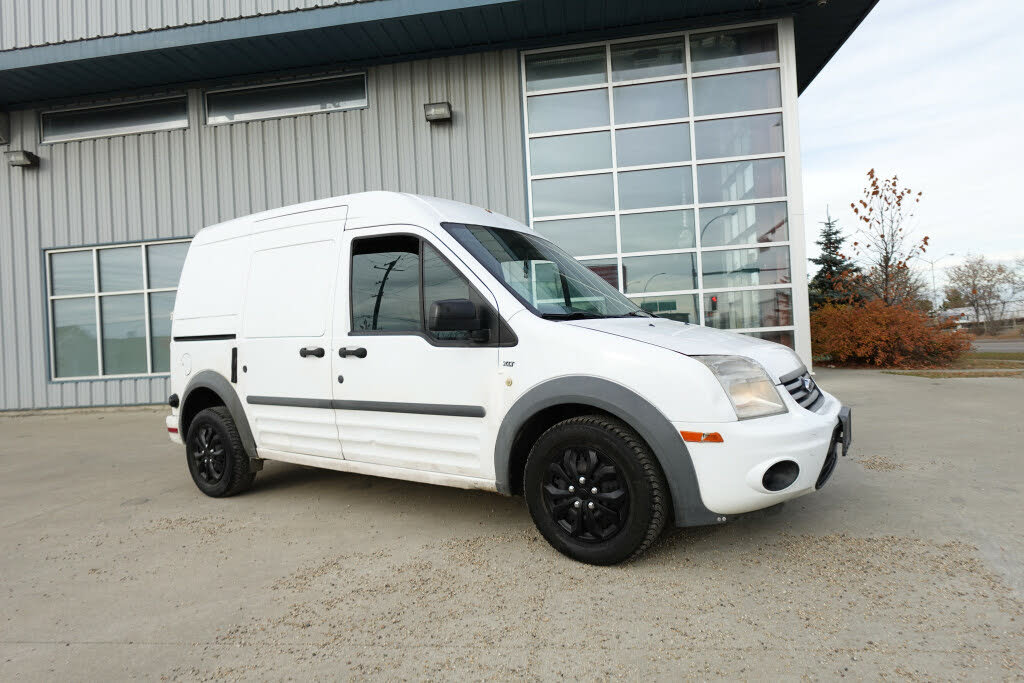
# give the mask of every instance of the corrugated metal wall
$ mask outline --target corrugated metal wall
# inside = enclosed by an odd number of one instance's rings
[[[287,11],[373,0],[0,0],[0,50],[122,34]]]
[[[201,124],[201,92],[189,91],[190,129],[40,146],[37,111],[11,112],[12,148],[34,151],[43,159],[38,170],[0,166],[0,410],[162,402],[168,394],[164,378],[67,382],[49,382],[46,300],[42,271],[42,249],[192,235],[206,225],[274,207],[363,190],[390,189],[446,197],[479,205],[525,220],[525,200],[518,59],[516,51],[500,51],[375,67],[368,71],[368,109],[209,127]],[[429,125],[424,119],[423,103],[448,100],[454,107],[453,123]]]

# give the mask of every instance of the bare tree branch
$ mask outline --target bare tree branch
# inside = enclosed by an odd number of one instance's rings
[[[852,245],[863,270],[858,284],[868,299],[881,299],[887,305],[912,304],[922,297],[923,283],[920,278],[911,268],[912,260],[926,252],[929,240],[926,235],[919,242],[913,233],[912,222],[916,205],[920,202],[922,194],[901,186],[897,176],[880,180],[872,168],[867,174],[868,182],[860,199],[850,205],[859,222],[855,235],[858,239]]]

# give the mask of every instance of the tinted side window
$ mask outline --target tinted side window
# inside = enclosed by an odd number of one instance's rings
[[[468,299],[476,303],[481,312],[487,309],[485,302],[476,293],[463,276],[456,271],[431,245],[423,243],[423,312],[424,320],[428,319],[430,307],[434,301],[453,299]],[[438,340],[469,340],[472,334],[467,331],[435,331],[427,330],[427,334]]]
[[[352,331],[401,331],[418,332],[423,329],[420,290],[419,239],[408,236],[387,236],[354,240],[351,273]]]

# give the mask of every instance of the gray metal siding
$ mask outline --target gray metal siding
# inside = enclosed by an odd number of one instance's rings
[[[231,19],[372,0],[0,0],[0,50],[110,36]]]
[[[525,221],[523,150],[517,51],[510,50],[379,66],[368,70],[369,107],[365,109],[209,127],[202,124],[201,91],[189,91],[190,128],[181,130],[40,146],[37,110],[11,112],[12,148],[36,152],[42,160],[39,169],[0,168],[0,410],[163,402],[168,394],[165,378],[49,382],[47,319],[42,251],[51,248],[189,236],[206,225],[274,207],[363,190],[388,189],[445,197],[476,204]],[[455,114],[452,122],[430,125],[424,120],[423,103],[450,100]]]

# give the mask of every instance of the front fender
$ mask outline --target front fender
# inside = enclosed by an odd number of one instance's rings
[[[666,477],[671,494],[677,527],[713,524],[722,521],[720,517],[706,508],[702,500],[693,463],[684,442],[669,420],[649,402],[623,385],[601,378],[589,376],[567,376],[546,381],[530,389],[517,400],[506,414],[498,431],[494,454],[497,491],[507,494],[511,493],[511,476],[510,465],[513,443],[522,426],[533,416],[544,409],[563,404],[579,404],[592,406],[617,417],[634,429],[652,449]]]

